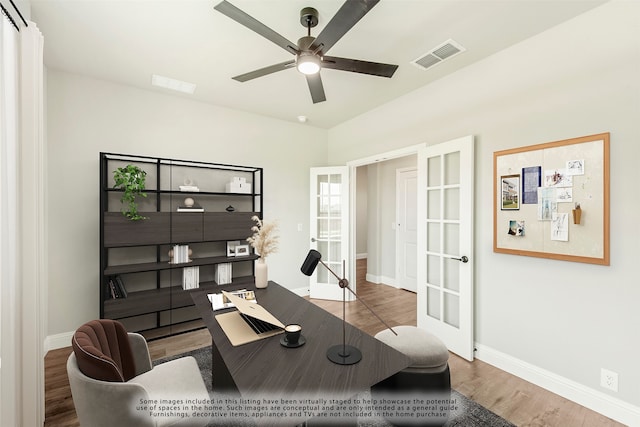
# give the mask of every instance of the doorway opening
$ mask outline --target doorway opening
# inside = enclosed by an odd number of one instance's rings
[[[398,233],[406,224],[398,222],[397,201],[398,194],[397,175],[398,171],[417,170],[417,152],[390,158],[375,160],[352,166],[353,224],[354,235],[352,239],[355,263],[362,269],[366,263],[365,280],[375,284],[384,284],[397,288],[402,288],[414,291],[401,280],[398,274],[399,261],[397,254],[404,252],[398,250]],[[417,206],[417,196],[415,192],[408,196],[413,198],[409,205]],[[413,240],[417,239],[417,231],[413,229]],[[407,270],[405,264],[401,270]],[[411,256],[416,259],[415,252]]]

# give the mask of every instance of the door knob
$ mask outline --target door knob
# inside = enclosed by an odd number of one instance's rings
[[[460,261],[463,263],[467,263],[469,260],[467,256],[463,256],[459,258],[452,258],[452,259]]]
[[[316,242],[316,240],[313,236],[311,239],[311,242]]]

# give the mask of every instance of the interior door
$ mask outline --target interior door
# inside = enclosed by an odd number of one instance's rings
[[[397,286],[413,292],[417,291],[417,213],[417,170],[414,168],[397,169],[396,176],[396,267]]]
[[[349,251],[349,170],[347,166],[331,167],[311,168],[310,176],[310,249],[316,249],[322,256],[322,261],[337,275],[342,278],[350,271],[348,263]],[[310,279],[310,298],[337,300],[343,300],[343,291],[338,285],[338,280],[323,265],[319,264]],[[355,292],[355,277],[350,283],[351,289]],[[351,301],[351,293],[346,292],[346,299]]]
[[[474,168],[473,135],[421,149],[418,155],[419,172],[418,181],[418,262],[418,326],[438,336],[451,351],[468,360],[474,360],[473,315],[473,172]]]

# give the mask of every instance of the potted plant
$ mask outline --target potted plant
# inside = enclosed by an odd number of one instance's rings
[[[147,197],[145,190],[146,171],[137,166],[129,164],[129,165],[117,169],[113,171],[114,179],[115,183],[114,188],[123,190],[123,194],[120,200],[124,205],[126,202],[126,208],[123,206],[122,214],[131,220],[143,220],[147,218],[138,213],[136,200],[136,196]]]

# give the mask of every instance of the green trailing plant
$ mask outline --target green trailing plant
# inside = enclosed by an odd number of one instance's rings
[[[144,192],[145,188],[146,172],[139,167],[134,165],[128,165],[120,168],[113,171],[114,179],[114,188],[123,190],[123,194],[120,200],[124,204],[122,212],[125,216],[131,220],[143,220],[147,217],[140,215],[137,209],[136,196],[147,197],[147,194]]]

